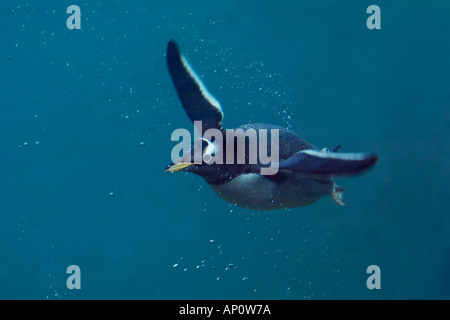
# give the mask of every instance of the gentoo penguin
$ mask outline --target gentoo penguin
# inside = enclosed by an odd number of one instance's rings
[[[239,146],[226,137],[227,131],[222,126],[223,113],[219,102],[211,95],[179,49],[174,40],[168,42],[166,57],[168,69],[182,104],[188,116],[194,124],[201,123],[201,127],[196,126],[202,135],[207,129],[216,129],[225,135],[224,139],[207,139],[200,136],[180,159],[167,166],[166,172],[187,171],[201,176],[218,195],[230,203],[249,209],[264,210],[300,207],[313,203],[327,194],[339,205],[345,206],[342,196],[345,190],[333,182],[332,177],[356,174],[366,170],[376,163],[378,155],[371,153],[337,153],[340,146],[330,149],[325,148],[320,150],[295,133],[285,128],[269,124],[251,123],[239,127],[245,135],[251,128],[257,135],[257,143],[260,144],[262,140],[260,131],[265,130],[266,142],[271,141],[272,132],[278,133],[278,158],[276,174],[262,174],[262,168],[267,167],[267,163],[263,164],[260,160],[250,163],[251,152],[255,150],[244,144],[243,150],[236,150]],[[233,142],[230,161],[212,162],[211,158],[215,156],[218,150],[223,152],[222,159],[226,159],[230,152],[227,147]],[[244,162],[235,161],[239,151],[244,155]],[[194,161],[194,155],[200,153],[200,161]],[[272,152],[272,145],[267,145],[267,154]]]

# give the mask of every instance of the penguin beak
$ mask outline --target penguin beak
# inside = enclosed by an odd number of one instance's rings
[[[195,163],[179,163],[171,165],[169,167],[165,169],[165,172],[171,172],[169,173],[181,171],[182,170],[194,164]]]

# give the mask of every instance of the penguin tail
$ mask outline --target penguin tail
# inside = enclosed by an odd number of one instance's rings
[[[345,191],[345,189],[344,188],[339,186],[334,183],[333,185],[333,189],[330,195],[335,202],[339,205],[343,207],[347,206],[346,205],[346,204],[343,200],[343,195]]]

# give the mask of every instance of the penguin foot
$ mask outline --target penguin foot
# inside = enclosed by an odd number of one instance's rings
[[[343,195],[345,191],[345,189],[335,184],[333,185],[333,189],[330,195],[335,202],[339,205],[345,207],[346,205],[346,204],[343,200]]]

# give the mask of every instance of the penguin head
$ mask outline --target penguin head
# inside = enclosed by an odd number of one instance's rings
[[[206,179],[210,178],[211,179],[221,171],[221,165],[215,163],[215,157],[219,147],[211,141],[205,138],[201,138],[194,141],[189,150],[178,160],[174,163],[172,163],[166,167],[165,172],[177,172],[182,171],[194,173],[203,177]],[[201,163],[198,161],[201,154]],[[197,159],[195,159],[195,155],[197,155]]]

